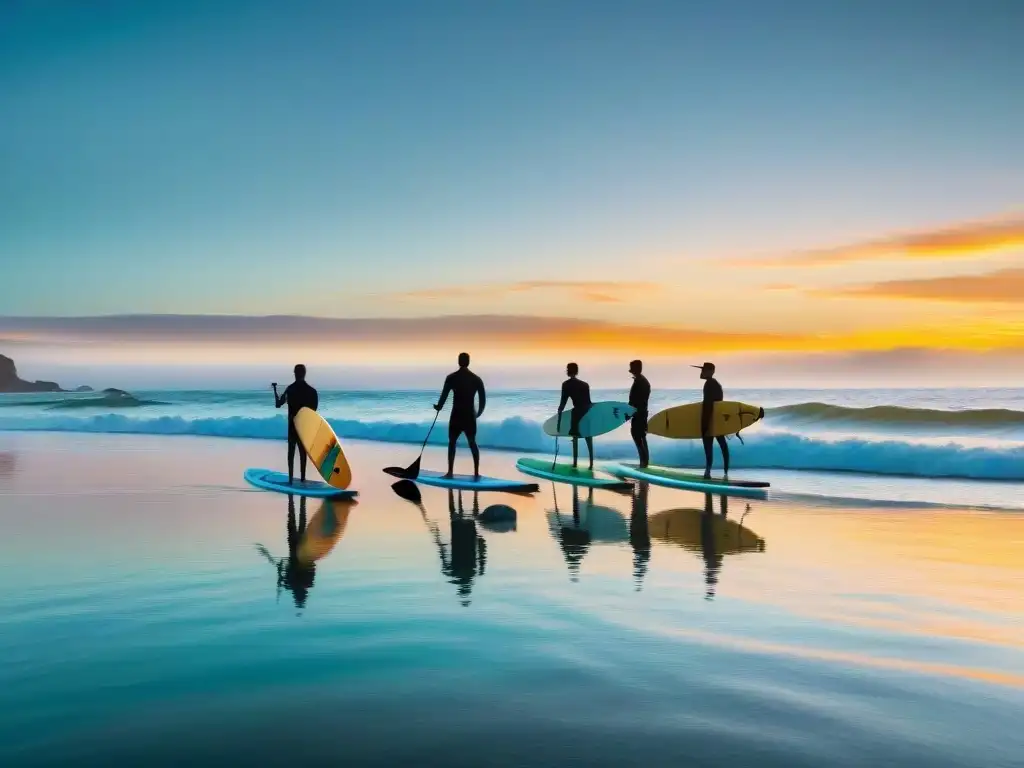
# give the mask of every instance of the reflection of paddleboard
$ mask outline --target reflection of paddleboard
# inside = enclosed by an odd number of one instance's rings
[[[352,473],[334,430],[320,414],[305,407],[299,410],[293,421],[298,436],[310,459],[326,482],[330,485],[340,489],[347,489],[352,479]]]
[[[329,554],[345,532],[351,504],[339,501],[325,500],[320,508],[309,521],[297,550],[298,559],[306,564],[311,564]]]
[[[663,410],[650,417],[648,421],[648,432],[653,435],[677,439],[701,439],[701,423],[702,403],[692,403]],[[715,403],[710,426],[710,436],[721,436],[734,434],[763,418],[764,410],[760,407],[737,402],[726,401]]]
[[[691,473],[668,468],[649,466],[641,470],[636,464],[616,464],[602,466],[607,472],[618,477],[628,477],[661,486],[691,490],[698,490],[764,498],[766,494],[765,488],[769,487],[769,483],[758,481],[737,481],[714,478],[704,479],[701,474]]]
[[[592,404],[590,409],[581,420],[579,430],[581,437],[592,437],[610,432],[624,424],[636,409],[624,402],[614,401],[602,401]],[[571,416],[573,409],[567,409],[561,415],[560,421],[557,413],[543,423],[543,430],[547,435],[564,437],[568,436],[571,423]]]
[[[329,498],[350,498],[357,495],[357,491],[340,489],[319,481],[302,481],[296,478],[293,484],[289,485],[287,474],[267,469],[250,468],[245,470],[244,477],[250,484],[263,489],[301,496]]]
[[[704,551],[709,526],[715,554],[735,554],[750,551],[764,551],[764,541],[752,531],[742,526],[736,521],[714,514],[708,514],[703,510],[682,508],[660,512],[649,517],[649,532],[651,537],[676,544],[690,550]]]
[[[585,467],[574,468],[568,463],[558,463],[553,465],[551,461],[532,458],[522,458],[517,461],[517,468],[526,474],[556,481],[577,485],[615,490],[628,490],[632,487],[630,483],[610,477],[602,477],[595,471],[590,470]]]
[[[534,484],[483,476],[476,480],[470,475],[455,474],[452,478],[444,478],[442,472],[426,470],[421,470],[413,482],[440,487],[484,491],[504,491],[518,493],[533,493],[539,490],[538,485]]]

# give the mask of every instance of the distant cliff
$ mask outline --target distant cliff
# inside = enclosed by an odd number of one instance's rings
[[[0,355],[0,392],[10,393],[39,392],[62,392],[61,387],[56,382],[39,381],[31,382],[20,379],[17,374],[17,370],[14,361],[4,355]]]

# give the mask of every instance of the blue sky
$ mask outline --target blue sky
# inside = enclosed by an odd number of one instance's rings
[[[1015,2],[378,2],[6,2],[0,13],[0,316],[66,316],[129,313],[291,314],[379,317],[495,312],[520,316],[568,316],[726,332],[791,332],[808,324],[850,336],[980,317],[990,309],[873,298],[827,303],[810,295],[779,296],[778,281],[816,292],[838,283],[944,277],[950,264],[867,263],[842,274],[812,270],[776,276],[724,267],[729,260],[844,246],[900,232],[926,231],[1020,211],[1024,198],[1023,3]],[[607,301],[565,286],[572,281],[635,284],[633,294]],[[971,261],[974,272],[1007,267],[1003,262]]]

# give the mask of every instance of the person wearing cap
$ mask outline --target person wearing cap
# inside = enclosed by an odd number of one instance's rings
[[[637,410],[630,418],[631,424],[631,435],[637,448],[640,468],[647,468],[649,461],[649,451],[647,441],[647,428],[649,399],[651,391],[650,383],[642,373],[642,360],[632,360],[629,365],[629,372],[634,376],[634,382],[630,390],[628,403]]]
[[[691,366],[701,370],[700,378],[705,380],[703,391],[703,399],[701,419],[701,432],[706,461],[704,478],[710,478],[713,461],[713,441],[717,440],[723,457],[724,475],[728,477],[729,465],[729,451],[725,436],[713,436],[709,434],[711,422],[714,410],[714,403],[724,400],[724,394],[721,384],[714,378],[715,366],[712,362],[705,362],[700,366]]]

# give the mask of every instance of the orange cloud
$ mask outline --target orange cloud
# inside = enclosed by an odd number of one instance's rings
[[[624,324],[598,320],[510,315],[459,315],[405,318],[323,318],[299,316],[141,315],[68,318],[0,318],[0,338],[16,335],[23,345],[44,344],[79,349],[106,347],[155,353],[173,348],[224,354],[250,350],[319,350],[328,355],[358,354],[358,359],[432,355],[457,348],[487,349],[525,356],[596,353],[674,357],[739,352],[807,352],[888,350],[903,347],[970,350],[1024,349],[1024,333],[1011,322],[992,317],[966,323],[959,319],[926,326],[831,334],[815,333],[730,332],[702,329]]]
[[[979,275],[967,275],[881,282],[832,292],[829,295],[875,297],[940,301],[959,303],[993,303],[1024,304],[1024,268],[1010,268]]]
[[[974,259],[1000,252],[1024,249],[1024,215],[998,219],[967,222],[942,228],[901,234],[836,247],[760,259],[746,258],[735,262],[747,266],[774,267],[797,266],[810,267],[862,261],[893,259]]]
[[[559,291],[570,295],[581,301],[593,303],[621,303],[629,299],[641,297],[645,294],[662,291],[662,286],[655,283],[628,281],[565,281],[537,280],[470,286],[454,286],[405,292],[392,295],[401,298],[437,300],[441,299],[484,298],[500,297],[516,294],[539,291]]]

